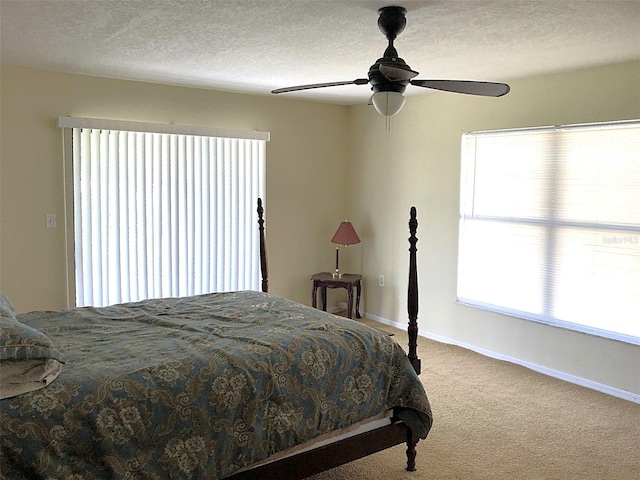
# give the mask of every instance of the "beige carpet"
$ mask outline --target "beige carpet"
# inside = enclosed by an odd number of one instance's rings
[[[343,480],[362,479],[389,480],[402,479],[413,480],[484,479],[499,480],[536,479],[623,480],[640,479],[640,405],[555,379],[516,365],[489,358],[464,349],[419,338],[419,349],[423,370],[421,377],[430,399],[434,415],[434,425],[427,439],[418,443],[417,472],[406,472],[404,448],[399,446],[315,476],[312,480]],[[406,349],[406,334],[399,330],[371,322],[375,326],[396,334],[395,339]]]

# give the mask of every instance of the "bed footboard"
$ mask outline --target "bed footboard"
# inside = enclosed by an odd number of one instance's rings
[[[398,445],[406,442],[408,446],[407,453],[408,460],[407,471],[415,471],[415,447],[417,443],[413,438],[411,430],[403,423],[394,423],[387,426],[354,436],[341,441],[298,454],[239,473],[227,478],[226,480],[281,480],[285,478],[289,480],[300,480]]]

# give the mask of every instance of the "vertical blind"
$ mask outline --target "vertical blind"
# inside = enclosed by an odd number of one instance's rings
[[[635,343],[640,342],[640,122],[621,123],[464,134],[462,140],[462,157],[458,297],[460,302],[504,313]]]
[[[247,289],[259,290],[259,242],[255,204],[258,197],[265,197],[266,140],[89,128],[72,128],[74,245],[76,306],[100,306],[149,298],[185,296],[211,292]]]

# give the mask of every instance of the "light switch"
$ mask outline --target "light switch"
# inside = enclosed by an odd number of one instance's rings
[[[46,217],[46,224],[47,228],[56,228],[57,224],[56,223],[56,214],[47,214]]]

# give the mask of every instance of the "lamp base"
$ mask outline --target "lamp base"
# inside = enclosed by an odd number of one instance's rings
[[[343,273],[338,270],[337,270],[331,274],[334,279],[337,278],[342,278],[343,274]]]

